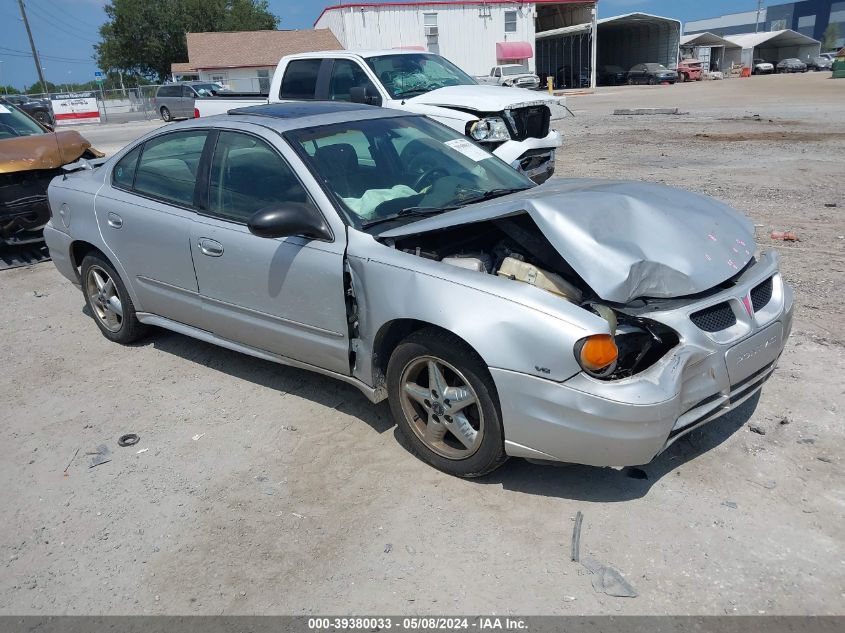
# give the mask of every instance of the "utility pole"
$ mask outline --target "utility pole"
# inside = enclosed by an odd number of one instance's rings
[[[755,33],[759,32],[759,28],[760,16],[763,8],[764,0],[758,0],[756,16]]]
[[[37,50],[35,46],[26,13],[23,0],[18,0],[19,7],[28,37],[37,71],[42,88],[44,92],[48,92],[47,85],[43,75],[42,67],[40,61]]]

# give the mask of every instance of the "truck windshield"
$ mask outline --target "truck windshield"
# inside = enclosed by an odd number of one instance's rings
[[[528,73],[528,69],[521,66],[503,66],[502,71],[504,75],[515,75],[524,74]]]
[[[379,79],[394,100],[416,96],[442,87],[460,85],[476,85],[475,80],[446,59],[437,55],[419,53],[421,54],[399,54],[378,56],[367,58],[367,63]]]
[[[376,225],[409,222],[422,216],[436,214],[468,204],[532,187],[534,183],[499,159],[457,132],[420,116],[404,116],[357,121],[295,130],[284,134],[332,195],[351,224],[365,230]]]

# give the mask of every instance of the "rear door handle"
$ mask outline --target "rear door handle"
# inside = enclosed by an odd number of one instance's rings
[[[107,224],[113,228],[118,229],[122,227],[123,221],[121,217],[113,212],[109,212],[107,215]]]
[[[224,249],[222,244],[214,240],[207,238],[200,238],[198,242],[198,246],[203,254],[212,257],[218,257],[222,256]]]

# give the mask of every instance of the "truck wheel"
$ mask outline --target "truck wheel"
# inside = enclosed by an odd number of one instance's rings
[[[387,383],[391,412],[401,432],[419,458],[445,473],[464,478],[478,477],[493,471],[507,459],[504,449],[504,437],[495,386],[484,363],[472,349],[451,334],[435,329],[427,329],[413,333],[396,348],[388,362]]]
[[[139,339],[146,331],[145,326],[138,321],[134,306],[125,286],[110,263],[102,255],[91,253],[83,259],[81,269],[82,288],[86,303],[93,316],[95,322],[105,337],[114,342],[125,344],[131,343]]]
[[[173,118],[169,110],[166,106],[162,106],[160,110],[161,119],[165,121],[165,122],[169,122],[173,120]]]
[[[679,73],[677,78],[677,82],[679,83],[683,83],[686,81],[686,77],[683,73]]]

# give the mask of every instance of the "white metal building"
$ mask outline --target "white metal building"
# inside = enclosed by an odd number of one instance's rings
[[[592,68],[592,47],[595,19],[595,0],[534,0],[523,2],[508,0],[489,0],[470,2],[463,0],[442,0],[438,1],[389,2],[382,4],[344,4],[325,8],[315,23],[315,28],[326,28],[332,31],[345,49],[417,48],[441,54],[471,74],[487,74],[494,65],[505,63],[520,63],[533,71],[552,72],[556,69],[537,69],[535,56],[537,32],[573,25],[585,25],[589,41],[583,63],[585,68]]]

